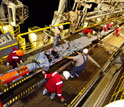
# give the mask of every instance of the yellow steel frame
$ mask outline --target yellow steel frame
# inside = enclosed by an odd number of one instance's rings
[[[119,98],[119,94],[122,93],[120,97],[120,99],[124,98],[124,88],[122,88],[122,85],[124,85],[124,71],[117,85],[111,98],[109,102],[116,101],[117,99],[118,96]]]
[[[26,35],[31,33],[35,33],[41,31],[46,30],[51,28],[51,26],[43,28],[42,28],[28,32],[23,33],[18,35],[18,36],[22,37]],[[105,21],[101,22],[97,23],[99,24],[95,24],[91,26],[86,27],[86,28],[90,28],[98,25],[102,23],[107,22]],[[55,27],[62,25],[72,24],[70,22],[66,22],[66,23],[59,24],[54,26]],[[31,46],[33,44],[29,43],[29,44],[25,46]],[[29,47],[27,48],[26,49],[26,50],[31,49],[33,48]],[[78,30],[75,31],[78,32],[82,30],[80,29]],[[110,19],[106,21],[109,21],[113,19],[113,18]],[[67,37],[63,38],[64,39]],[[36,40],[35,42],[37,42]]]
[[[0,21],[1,28],[1,32],[4,33],[4,29],[3,28],[4,24]]]
[[[51,28],[51,26],[43,28],[42,28],[35,30],[23,33],[18,35],[17,38],[18,36],[23,39],[22,37],[31,33],[35,33],[41,31],[46,30]],[[54,27],[57,27],[61,25],[66,25],[71,23],[69,22],[65,22],[67,23],[57,24],[59,25],[54,25]],[[33,44],[30,43],[26,46],[31,46]],[[27,48],[26,49],[26,50],[31,49],[33,48],[29,47]],[[35,42],[37,42],[36,40]],[[25,51],[25,50],[24,49],[24,51]]]
[[[48,27],[42,28],[28,32],[20,34],[17,36],[22,36],[32,33],[38,32],[44,30],[50,29],[52,27],[50,26]],[[55,25],[53,26],[56,27],[61,25],[65,25],[70,24],[70,22],[66,22],[66,23]]]
[[[18,40],[20,45],[23,43],[25,39],[23,38],[22,37],[22,36],[32,33],[38,32],[44,30],[52,28],[50,27],[52,26],[48,27],[42,28],[32,31],[24,33],[18,35],[16,34],[20,33],[20,25],[14,32],[15,35],[17,35],[17,40]],[[19,44],[17,43],[12,44],[1,48],[0,49],[0,50],[4,50],[5,49]],[[56,27],[57,26],[70,24],[70,22],[66,22],[68,23],[65,23],[53,26]],[[4,56],[3,58],[2,56],[2,59],[6,59],[7,57],[8,56]],[[25,47],[24,46],[24,48],[25,48]],[[24,49],[24,51],[25,51],[25,50]]]
[[[18,26],[16,30],[14,32],[10,32],[15,35],[21,34],[20,33],[20,26]],[[4,50],[5,49],[19,44],[17,43],[12,44],[1,48],[0,49],[0,50]],[[18,36],[17,39],[21,40],[18,42],[21,44],[24,40],[22,37]],[[8,55],[3,57],[2,58],[2,59],[6,59]],[[0,21],[1,26],[3,26],[5,25]],[[3,34],[4,32],[4,28],[2,32]],[[2,27],[2,28],[3,28],[4,27]]]
[[[18,45],[18,43],[15,43],[1,48],[0,49],[1,50],[3,50],[13,46]],[[21,40],[19,42],[20,44],[24,42],[24,39],[21,37],[19,35],[17,39]],[[2,56],[2,59],[6,59],[7,57],[8,56],[4,56],[3,58]]]
[[[19,42],[19,45],[21,45],[23,50],[24,51],[25,51],[25,47],[27,46],[23,46],[20,44],[24,43],[25,39],[23,38],[22,37],[28,34],[37,32],[49,29],[51,28],[51,26],[43,28],[42,28],[28,32],[27,32],[20,34],[19,35],[20,31],[20,26],[18,26],[18,27],[14,32],[14,33],[12,34],[17,35],[17,39]],[[97,24],[95,24],[91,26],[86,27],[86,28],[90,28],[98,25],[105,22],[109,21],[113,19],[114,19],[116,18],[111,18],[106,21],[100,22]],[[17,43],[10,45],[0,48],[0,50],[1,50],[14,46],[18,44],[18,43]],[[71,24],[70,22],[65,22],[67,23],[58,24],[58,25],[54,25],[54,27],[61,26],[59,25],[64,25]],[[80,29],[78,30],[75,31],[78,32],[82,30],[83,29]],[[7,57],[8,56],[4,56],[3,59],[6,59]],[[30,47],[27,49],[32,49]],[[64,40],[66,38],[65,36]],[[4,26],[3,23],[2,25]],[[31,46],[31,45],[30,44],[30,46]]]
[[[16,36],[20,34],[20,26],[18,26],[14,32],[14,36]]]
[[[0,64],[3,64],[3,61],[1,55],[0,56]]]

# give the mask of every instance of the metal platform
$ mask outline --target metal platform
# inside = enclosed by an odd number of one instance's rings
[[[65,81],[63,87],[63,97],[67,100],[68,104],[72,101],[79,92],[86,86],[96,73],[96,72],[100,69],[93,64],[93,63],[88,60],[87,66],[85,70],[85,72],[84,70],[79,78],[80,79],[76,78],[73,80]],[[57,107],[62,107],[63,105],[60,101],[57,96],[56,96],[55,100],[50,100],[49,93],[47,96],[43,96],[42,93],[42,91],[44,87],[43,85],[41,88],[41,90],[37,91],[37,90],[32,93],[28,96],[26,97],[22,100],[14,104],[12,107],[17,107],[15,106],[22,107],[27,107],[31,106],[29,107],[33,106],[31,105],[40,107],[42,106],[46,107],[50,106]],[[96,47],[95,49],[94,47],[93,54],[91,55],[101,66],[105,64],[107,60],[110,56],[108,53],[107,54],[104,48],[100,48]],[[56,69],[59,64],[53,67],[53,69]],[[70,68],[67,68],[70,72],[72,67],[68,67]],[[99,60],[100,59],[102,60]]]

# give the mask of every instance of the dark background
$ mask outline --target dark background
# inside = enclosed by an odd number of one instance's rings
[[[22,25],[21,23],[21,32],[25,32],[28,31],[28,27],[30,27],[37,26],[42,28],[43,27],[46,25],[47,25],[51,24],[53,17],[55,9],[56,10],[58,10],[59,0],[21,0],[19,1],[23,2],[24,5],[28,6],[29,10],[29,16],[27,20],[26,19]],[[72,4],[74,0],[70,0],[67,1],[69,1],[68,3],[70,3],[70,2],[71,1],[71,4]],[[69,6],[68,7],[69,9]]]
[[[20,0],[24,5],[28,6],[29,10],[29,16],[27,20],[26,19],[22,25],[21,23],[21,33],[26,32],[28,31],[28,27],[30,27],[37,26],[42,28],[43,27],[46,25],[47,25],[51,24],[53,17],[55,9],[56,10],[58,10],[59,0]],[[67,0],[68,4],[67,3],[65,11],[67,11],[71,10],[72,7],[74,3],[74,0]],[[94,7],[98,6],[94,3],[91,9],[87,11],[93,11]]]

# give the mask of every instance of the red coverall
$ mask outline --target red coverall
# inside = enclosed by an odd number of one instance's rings
[[[61,76],[56,72],[55,72],[48,74],[44,73],[44,77],[49,80],[47,82],[45,86],[45,87],[48,91],[49,92],[53,93],[56,92],[58,97],[61,99],[62,97],[62,90],[63,82]]]
[[[106,31],[106,29],[103,25],[103,27],[101,27],[100,31]]]
[[[7,62],[8,62],[11,67],[12,65],[12,68],[16,68],[17,67],[17,63],[20,63],[20,59],[19,56],[16,55],[16,53],[18,49],[14,48],[13,49],[13,50],[9,55],[7,58]]]
[[[120,31],[119,27],[118,27],[114,29],[116,30],[114,31],[116,31],[114,35],[117,36],[118,36]]]
[[[92,34],[93,30],[91,29],[83,29],[82,31],[84,35],[89,33]]]
[[[3,107],[1,100],[0,102],[0,107]]]
[[[108,31],[111,27],[112,28],[113,25],[111,24],[106,24],[106,28]]]

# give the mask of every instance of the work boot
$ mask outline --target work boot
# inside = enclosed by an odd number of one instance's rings
[[[76,73],[75,75],[78,77],[80,76]]]
[[[46,95],[48,91],[46,88],[43,90],[43,95]]]
[[[71,75],[70,78],[70,80],[73,80],[74,76]]]
[[[55,94],[57,93],[51,93],[51,96],[50,97],[52,101],[55,97]]]

